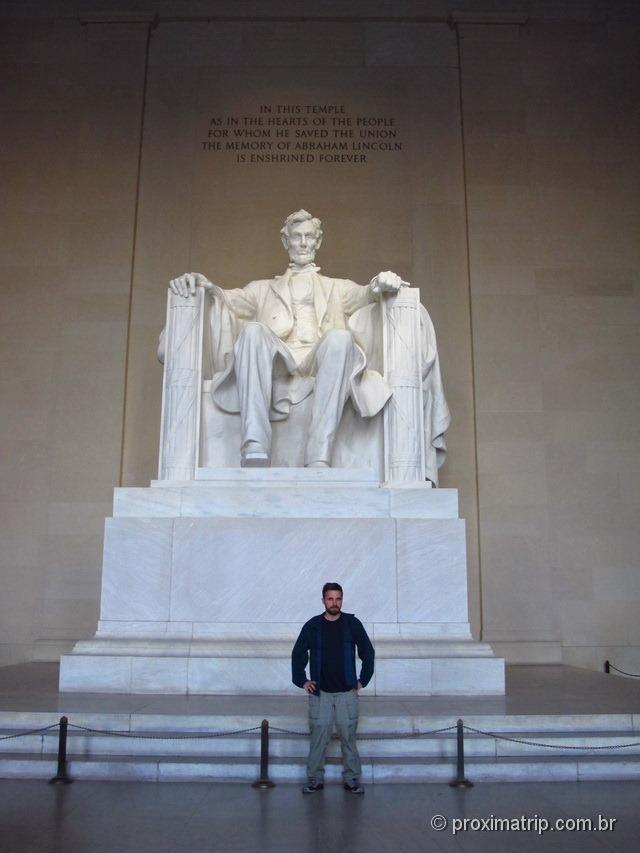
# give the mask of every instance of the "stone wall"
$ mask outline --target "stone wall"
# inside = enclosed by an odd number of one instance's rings
[[[640,346],[639,151],[638,93],[638,29],[614,18],[567,22],[532,21],[525,27],[461,27],[461,43],[478,449],[480,519],[485,638],[507,643],[503,650],[516,659],[552,659],[598,668],[607,656],[639,672],[640,535],[638,531],[640,447]]]
[[[59,20],[12,22],[2,28],[1,148],[3,237],[0,247],[1,394],[0,435],[2,466],[0,477],[0,663],[55,655],[77,637],[95,631],[104,516],[110,513],[112,487],[120,479],[123,407],[146,32],[137,26],[81,27],[77,20]]]
[[[252,20],[250,4],[235,4],[232,22],[224,2],[128,4],[129,14],[91,16],[89,5],[73,3],[4,4],[2,117],[3,159],[2,331],[0,663],[54,657],[76,639],[92,635],[97,617],[102,531],[114,484],[146,485],[156,472],[161,374],[154,355],[168,277],[196,268],[228,287],[280,272],[285,259],[276,236],[281,217],[302,204],[326,219],[323,271],[365,282],[380,268],[393,268],[420,287],[438,332],[446,388],[454,419],[443,484],[461,489],[461,513],[467,520],[473,631],[513,660],[560,660],[599,668],[604,656],[640,671],[638,510],[639,424],[637,77],[638,20],[632,3],[493,3],[455,3],[461,14],[447,23],[452,6],[443,2],[416,3],[319,4],[318,20],[300,21],[298,3],[270,3],[268,13],[282,20]],[[239,109],[294,93],[303,98],[347,98],[355,108],[396,114],[405,127],[406,147],[398,157],[359,167],[221,167],[196,151],[205,116],[216,108]]]

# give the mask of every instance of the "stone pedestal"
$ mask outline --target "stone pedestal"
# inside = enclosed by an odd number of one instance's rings
[[[195,481],[155,481],[150,488],[115,489],[114,517],[106,520],[100,621],[95,639],[78,643],[72,654],[61,659],[60,689],[68,691],[234,694],[296,692],[290,680],[290,649],[303,622],[322,610],[321,591],[324,581],[338,581],[345,589],[344,609],[360,617],[376,647],[376,674],[368,690],[378,695],[480,694],[504,693],[504,661],[495,657],[488,645],[472,641],[468,621],[464,520],[458,519],[457,490],[432,488],[427,484],[380,486],[373,471],[349,469],[270,469],[198,469]]]

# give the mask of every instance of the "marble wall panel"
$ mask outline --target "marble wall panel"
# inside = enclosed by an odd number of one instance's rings
[[[466,622],[468,618],[465,538],[464,521],[460,519],[438,520],[412,520],[397,521],[398,609],[398,619],[402,622]]]
[[[69,658],[62,657],[60,664],[60,678],[66,692],[86,691],[86,684],[91,683],[95,692],[108,692],[125,693],[130,691],[132,658],[105,656],[101,657],[99,669],[95,666],[95,657],[88,657],[74,656],[71,666],[67,667],[66,662]]]
[[[8,565],[20,565],[27,569],[35,569],[39,562],[39,545],[37,536],[33,536],[33,531],[37,528],[46,509],[46,502],[43,504],[36,502],[5,499],[0,502],[0,538],[2,542],[2,554]]]
[[[107,519],[105,526],[105,541],[102,579],[101,620],[117,620],[152,621],[169,619],[171,582],[173,520],[162,518],[147,519],[136,518],[132,519]]]
[[[361,66],[364,61],[364,36],[362,24],[346,22],[252,22],[244,24],[242,45],[244,62],[253,66],[286,66],[294,68],[302,68],[310,66]]]
[[[131,691],[137,693],[143,693],[184,694],[187,690],[187,684],[188,658],[173,659],[169,657],[164,658],[135,658],[131,660]]]
[[[345,590],[344,610],[357,612],[360,619],[374,621],[397,621],[394,521],[382,519],[303,519],[254,519],[180,519],[175,521],[170,619],[210,622],[216,617],[225,622],[245,622],[250,621],[281,622],[285,609],[288,619],[304,622],[320,607],[322,585],[328,580],[337,580]]]
[[[226,66],[238,64],[241,60],[243,30],[241,22],[202,21],[184,22],[174,22],[162,21],[153,32],[150,54],[150,66],[171,66],[179,68],[181,73],[186,66]]]
[[[257,690],[266,693],[271,692],[275,694],[289,693],[293,694],[299,692],[299,688],[292,684],[290,661],[280,659],[254,658],[201,659],[193,657],[188,660],[188,691],[192,694],[204,694],[215,692],[234,694],[253,693]]]
[[[26,627],[20,633],[23,655],[57,654],[60,641],[92,634],[97,616],[101,529],[112,486],[117,482],[120,457],[122,386],[132,242],[144,43],[119,44],[113,29],[98,49],[90,49],[88,35],[76,19],[61,20],[51,9],[42,23],[26,22],[15,30],[3,29],[2,145],[5,155],[2,179],[7,189],[0,204],[4,230],[0,292],[4,345],[10,358],[3,360],[0,451],[3,460],[0,481],[13,501],[24,499],[23,511],[30,528],[15,524],[23,537],[24,569],[19,585],[6,590],[5,603]],[[30,541],[39,545],[36,564],[28,557]],[[2,562],[11,556],[3,550]]]
[[[481,526],[484,554],[483,569],[483,585],[485,592],[485,604],[484,615],[487,637],[498,639],[516,638],[530,640],[553,640],[556,636],[555,614],[552,608],[549,556],[549,548],[543,534],[536,536],[534,530],[526,535],[509,535],[500,530],[494,533],[492,525],[488,522]]]
[[[625,156],[633,122],[625,112],[608,106],[620,103],[621,80],[604,72],[622,44],[605,26],[534,22],[506,50],[495,50],[495,28],[483,27],[461,41],[470,221],[471,278],[478,429],[480,530],[485,638],[513,639],[522,630],[530,640],[555,637],[571,645],[604,642],[609,619],[611,635],[629,634],[631,624],[624,612],[600,608],[608,596],[638,598],[633,579],[635,538],[632,506],[624,505],[633,491],[626,485],[636,469],[638,386],[636,370],[638,313],[636,248],[626,228],[638,214],[626,197],[616,198],[614,187],[638,180],[637,164]],[[492,78],[488,93],[474,70],[482,61]],[[607,115],[612,129],[605,144],[601,122]]]
[[[411,685],[415,685],[415,692],[422,694],[432,692],[432,659],[406,659],[402,661],[395,661],[380,659],[376,662],[375,680],[376,692],[386,695],[410,695],[412,691]]]
[[[173,517],[181,515],[181,490],[177,488],[118,488],[114,489],[113,512],[114,517],[129,517],[133,516],[142,517]]]
[[[374,66],[401,66],[410,67],[433,66],[439,67],[443,66],[456,67],[458,62],[456,39],[453,31],[435,23],[412,23],[370,22],[365,25],[366,64]]]

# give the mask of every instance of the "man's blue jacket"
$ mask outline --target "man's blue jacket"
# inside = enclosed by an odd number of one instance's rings
[[[361,622],[355,615],[342,612],[341,617],[344,621],[343,635],[344,639],[344,668],[345,684],[348,690],[356,687],[358,680],[364,688],[372,677],[374,670],[374,648]],[[307,681],[306,668],[310,658],[310,680],[316,681],[316,694],[320,693],[321,653],[322,646],[321,631],[324,614],[313,617],[304,624],[292,652],[292,682],[301,689]],[[356,673],[355,650],[363,664],[359,678]]]

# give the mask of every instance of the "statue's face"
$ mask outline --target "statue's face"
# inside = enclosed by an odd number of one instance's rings
[[[322,238],[310,219],[302,222],[297,222],[288,227],[286,234],[282,235],[283,243],[288,252],[290,259],[294,264],[303,266],[314,261],[316,252],[320,246]]]

